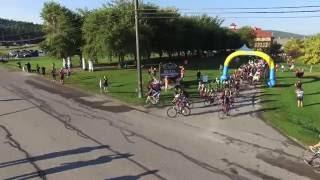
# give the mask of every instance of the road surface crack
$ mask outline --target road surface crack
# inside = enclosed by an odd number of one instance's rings
[[[21,147],[20,143],[13,138],[11,133],[4,125],[0,125],[0,127],[6,134],[6,139],[10,140],[5,143],[9,144],[12,147],[16,149],[17,149],[24,154],[26,158],[30,163],[36,170],[38,175],[42,180],[46,180],[47,179],[45,175],[38,165],[35,163],[32,157],[26,150]]]

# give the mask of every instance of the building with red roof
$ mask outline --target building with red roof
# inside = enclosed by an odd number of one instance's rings
[[[272,32],[265,31],[260,28],[254,27],[253,29],[253,33],[254,31],[256,37],[255,40],[254,44],[254,48],[258,50],[266,50],[270,48],[272,44],[274,39],[273,34]]]
[[[274,39],[273,34],[272,32],[262,30],[261,28],[255,27],[251,29],[254,33],[256,37],[254,41],[254,46],[253,48],[257,50],[265,51],[269,49],[270,48],[272,44]],[[237,29],[237,24],[233,23],[231,25],[230,23],[229,29],[234,32],[235,32],[239,29]]]

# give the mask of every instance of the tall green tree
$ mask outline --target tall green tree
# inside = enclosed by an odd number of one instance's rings
[[[256,37],[254,32],[251,27],[247,26],[240,28],[237,32],[239,35],[243,44],[246,44],[248,47],[253,48],[254,46],[254,41],[255,37]]]
[[[305,51],[304,62],[308,64],[316,64],[320,63],[320,34],[315,36],[314,36],[307,39],[304,44],[305,46]]]
[[[81,34],[82,19],[80,15],[55,2],[51,1],[45,3],[41,13],[41,16],[43,20],[43,27],[45,34],[45,39],[42,43],[42,48],[50,54],[59,58],[75,55],[80,53],[79,49],[80,49],[82,42],[82,32]]]
[[[269,54],[270,52],[271,56],[275,58],[278,57],[279,54],[283,52],[282,47],[282,45],[276,42],[275,42],[273,43],[272,43],[269,49]]]
[[[134,53],[135,46],[134,21],[134,11],[132,11],[133,7],[132,3],[124,1],[117,1],[98,9],[87,15],[83,25],[84,41],[85,39],[84,51],[85,57],[97,59],[102,57],[113,56],[117,56],[122,62],[126,54]]]
[[[298,39],[293,39],[289,41],[285,44],[284,49],[285,53],[290,56],[294,59],[299,57],[303,55],[304,51],[304,42],[302,40]]]

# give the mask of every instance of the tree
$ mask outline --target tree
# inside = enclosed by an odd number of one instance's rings
[[[84,54],[89,58],[93,58],[96,60],[102,57],[112,56],[116,56],[119,58],[119,62],[122,62],[126,54],[135,54],[134,14],[134,11],[132,11],[132,3],[125,1],[116,1],[112,3],[107,5],[102,8],[94,11],[88,14],[84,22],[83,27],[84,38],[85,42],[84,49]]]
[[[289,41],[285,44],[284,49],[285,53],[290,56],[294,59],[295,59],[301,56],[302,55],[303,55],[304,44],[302,40],[298,39],[293,39]]]
[[[44,22],[43,27],[45,34],[45,40],[41,44],[43,49],[50,54],[59,58],[62,58],[78,54],[80,53],[79,48],[80,50],[82,39],[81,27],[82,25],[82,19],[80,15],[55,2],[51,1],[45,3],[41,13],[41,16]]]
[[[12,42],[22,43],[20,44],[26,43],[30,43],[30,42],[26,41],[27,39],[31,40],[31,43],[39,43],[43,38],[42,26],[38,24],[36,24],[25,22],[16,21],[4,19],[0,18],[0,39],[3,43],[0,42],[0,44],[5,44],[9,45],[14,43]]]
[[[305,46],[305,51],[304,62],[308,64],[318,64],[320,61],[320,34],[315,36],[314,36],[307,39],[304,44]]]
[[[277,43],[278,42],[275,42],[271,44],[269,51],[272,57],[278,57],[278,56],[282,51],[282,45]]]
[[[245,44],[249,47],[252,48],[254,45],[254,40],[256,36],[254,32],[251,27],[246,26],[241,28],[236,32],[238,33],[243,44]]]

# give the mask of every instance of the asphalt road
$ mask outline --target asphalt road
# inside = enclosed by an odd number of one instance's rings
[[[201,102],[195,105],[191,117],[180,117],[172,119],[166,117],[166,109],[131,107],[120,103],[104,96],[92,95],[45,80],[38,76],[19,72],[8,72],[0,67],[0,179],[88,179],[111,179],[116,180],[155,179],[185,180],[192,179],[198,180],[251,179],[288,179],[292,180],[315,179],[320,179],[320,175],[314,172],[302,162],[301,157],[304,149],[282,135],[258,118],[259,112],[273,109],[261,109],[259,105],[259,95],[253,90],[241,92],[242,98],[238,99],[237,110],[232,111],[232,118],[219,119],[217,115],[217,108],[213,106],[203,107]],[[254,106],[251,101],[256,101]],[[252,99],[253,94],[256,98]]]

